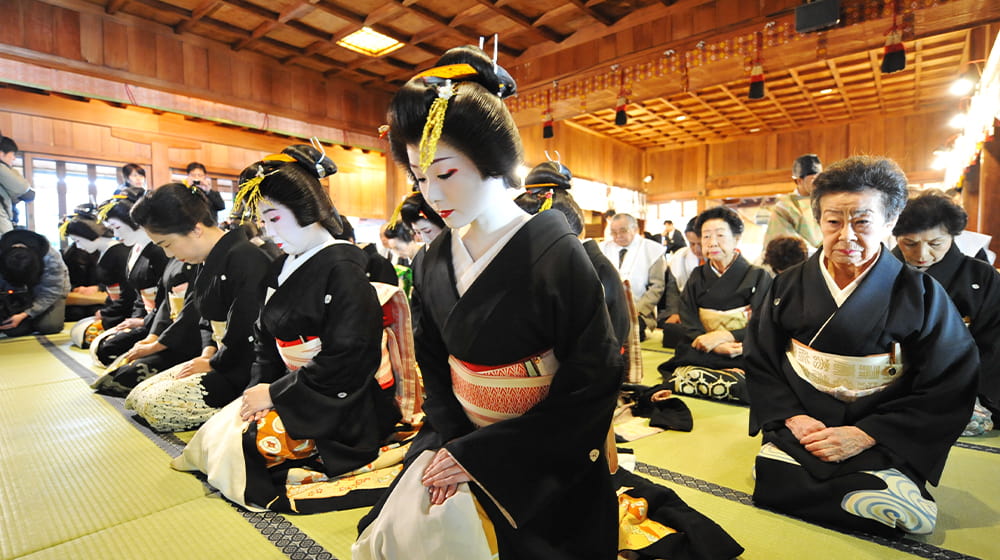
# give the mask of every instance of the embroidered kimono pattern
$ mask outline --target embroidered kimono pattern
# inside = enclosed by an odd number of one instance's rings
[[[879,534],[896,535],[901,531],[926,533],[933,530],[936,508],[924,483],[937,484],[949,450],[968,420],[975,397],[979,359],[974,342],[943,288],[927,275],[904,266],[882,246],[882,253],[841,306],[837,306],[823,277],[821,252],[817,252],[810,260],[779,275],[759,312],[752,317],[747,342],[748,385],[751,398],[751,436],[762,430],[764,445],[756,461],[755,503],[820,523]],[[886,379],[879,390],[846,396],[837,391],[823,391],[793,368],[793,339],[816,351],[851,359],[882,354],[901,355],[903,370],[897,379]],[[876,445],[840,463],[823,462],[807,451],[785,426],[785,419],[803,413],[830,427],[857,426],[875,440]]]

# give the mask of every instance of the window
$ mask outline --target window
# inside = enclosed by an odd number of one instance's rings
[[[110,198],[119,186],[118,168],[112,165],[78,162],[30,156],[29,179],[36,193],[35,200],[24,207],[23,217],[19,216],[18,223],[46,237],[52,245],[58,247],[63,245],[59,235],[58,226],[66,214],[71,213],[76,206],[89,202],[97,204]]]

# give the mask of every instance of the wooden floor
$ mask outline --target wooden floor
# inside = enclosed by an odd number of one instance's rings
[[[121,400],[94,395],[87,386],[96,376],[86,353],[70,347],[66,333],[45,337],[0,340],[0,559],[136,559],[282,559],[347,559],[361,510],[304,516],[247,513],[234,507],[194,476],[169,469],[168,460],[179,453],[190,434],[159,435],[142,428],[121,405]],[[633,442],[639,472],[675,490],[689,504],[719,522],[747,551],[740,557],[749,560],[948,558],[1000,559],[1000,433],[961,440],[952,451],[941,485],[931,490],[941,509],[936,532],[928,537],[891,542],[863,535],[848,535],[753,507],[750,498],[753,482],[749,471],[760,440],[746,436],[747,408],[687,398],[695,419],[692,433],[664,432]],[[656,365],[670,357],[652,339],[643,344],[647,383],[657,380]]]

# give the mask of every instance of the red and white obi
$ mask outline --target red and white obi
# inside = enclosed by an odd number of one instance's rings
[[[106,290],[109,298],[113,301],[118,301],[121,297],[121,288],[120,284],[112,284],[106,286]]]
[[[289,341],[275,339],[278,352],[282,360],[290,371],[296,371],[311,361],[322,349],[321,339],[315,336],[308,336]]]
[[[522,415],[545,398],[548,394],[553,376],[559,365],[552,349],[515,363],[499,366],[486,366],[471,364],[450,356],[451,376],[454,393],[470,421],[478,427],[482,427]]]

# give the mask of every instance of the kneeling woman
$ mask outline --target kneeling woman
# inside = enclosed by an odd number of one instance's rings
[[[253,324],[263,303],[264,279],[269,261],[261,251],[251,244],[239,229],[226,233],[217,227],[209,200],[200,189],[175,183],[162,186],[139,201],[130,215],[168,255],[192,264],[205,263],[194,284],[193,302],[201,315],[203,348],[200,356],[148,378],[133,389],[126,398],[125,407],[135,411],[154,429],[160,431],[180,431],[198,427],[220,408],[239,396],[249,385],[252,357],[252,336]]]
[[[202,470],[210,482],[233,501],[246,507],[307,513],[373,504],[370,495],[366,504],[363,492],[347,497],[337,487],[299,484],[324,481],[368,467],[400,417],[391,377],[381,383],[375,378],[382,356],[383,313],[376,292],[365,275],[366,256],[356,245],[333,237],[341,232],[341,219],[319,179],[337,171],[331,160],[310,146],[296,145],[247,168],[242,175],[238,202],[245,201],[249,213],[259,208],[268,232],[289,256],[275,262],[267,279],[267,298],[257,326],[257,341],[250,388],[202,427],[173,466],[182,470]],[[296,492],[297,487],[317,491]]]
[[[749,320],[754,310],[758,309],[771,283],[771,277],[764,269],[751,265],[740,253],[737,246],[743,231],[743,223],[736,212],[723,206],[704,211],[697,217],[695,228],[702,240],[702,251],[707,262],[693,271],[681,295],[680,308],[681,326],[691,343],[678,345],[676,356],[658,368],[675,393],[706,398],[748,402],[743,356],[743,342]]]

